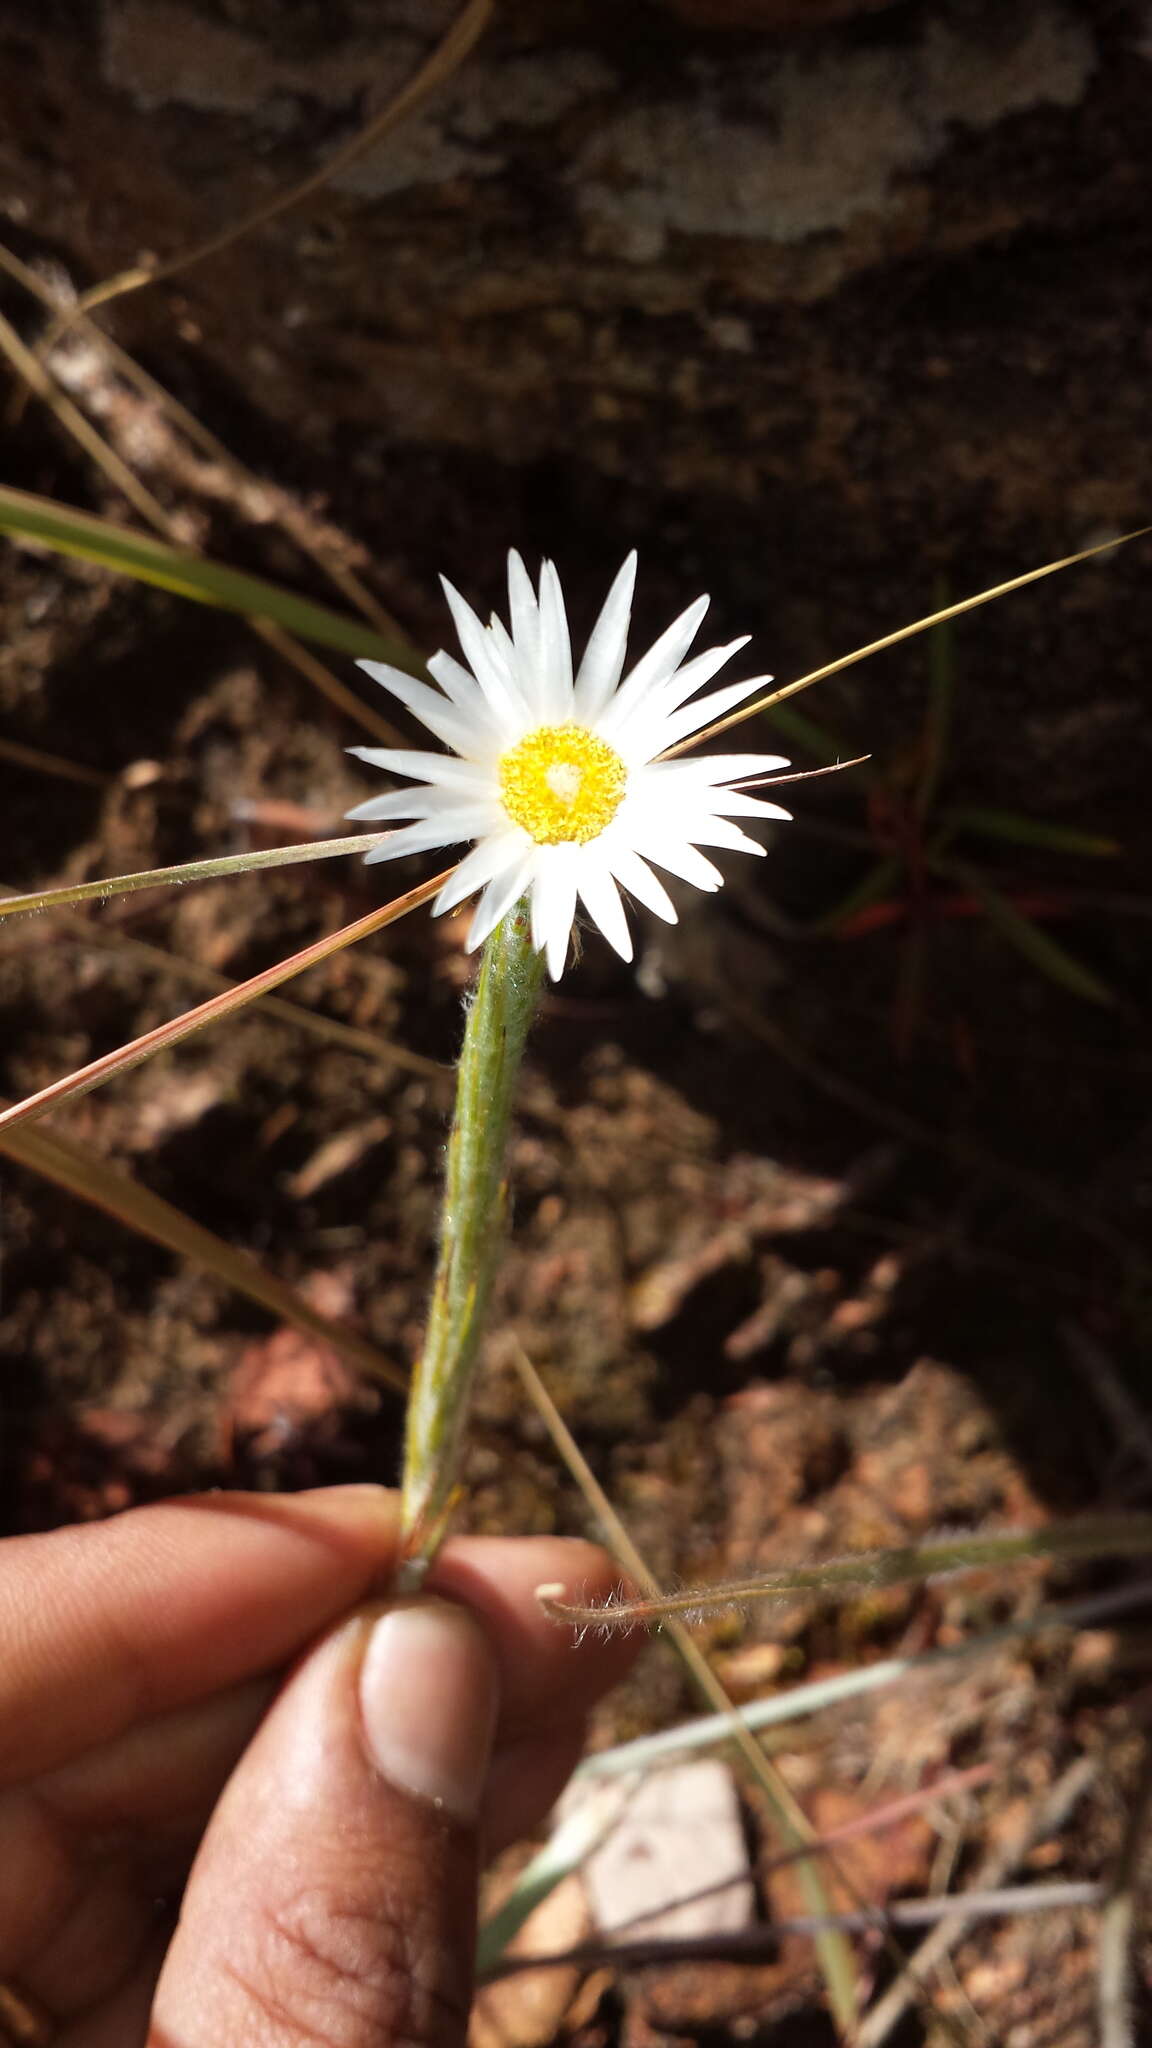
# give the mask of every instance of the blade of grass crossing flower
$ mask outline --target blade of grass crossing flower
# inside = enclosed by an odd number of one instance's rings
[[[404,1392],[406,1375],[358,1333],[314,1310],[301,1295],[266,1272],[255,1259],[225,1242],[129,1175],[72,1140],[48,1132],[9,1129],[0,1134],[0,1152],[104,1212],[131,1229],[216,1275],[220,1280],[290,1324],[327,1343],[366,1376]]]
[[[780,1774],[749,1731],[708,1662],[683,1624],[672,1618],[667,1631],[696,1688],[714,1711],[727,1716],[731,1738],[763,1794],[783,1842],[788,1848],[806,1849],[815,1833]],[[658,1584],[591,1469],[526,1353],[517,1343],[512,1348],[513,1361],[563,1461],[587,1501],[611,1550],[629,1574],[654,1597],[661,1597]],[[815,1948],[834,2017],[843,2032],[851,2033],[857,2021],[856,1968],[851,1948],[844,1935],[830,1926],[815,1937]],[[831,1906],[817,1862],[803,1857],[797,1863],[797,1876],[810,1912],[827,1917]]]
[[[516,1078],[539,991],[544,959],[533,947],[527,902],[511,910],[485,943],[460,1055],[455,1106],[449,1141],[437,1268],[424,1343],[408,1404],[402,1496],[402,1522],[406,1540],[405,1585],[417,1585],[440,1542],[451,1501],[471,1382],[493,1280],[502,1252],[507,1203],[506,1154]]]
[[[1082,999],[1104,1007],[1116,1007],[1117,997],[1104,981],[1068,951],[975,870],[958,862],[932,863],[934,868],[942,868],[962,882],[981,903],[990,922],[1005,940],[1033,967],[1058,986]]]
[[[375,658],[406,669],[422,670],[423,662],[407,641],[396,639],[363,622],[296,595],[278,585],[147,535],[49,499],[0,485],[0,531],[109,568],[203,604],[269,620],[323,646],[351,656]]]
[[[454,870],[446,870],[375,912],[314,943],[282,962],[61,1079],[0,1113],[0,1132],[43,1115],[62,1102],[86,1092],[229,1015],[349,945],[367,937],[393,923],[437,894]]]
[[[64,906],[154,887],[179,885],[264,869],[364,852],[387,837],[386,833],[311,842],[196,861],[163,868],[7,896],[0,898],[0,918]]]
[[[811,685],[938,625],[1039,580],[1139,538],[1152,531],[1152,526],[1145,526],[1024,573],[950,605],[842,656],[749,703],[686,740],[668,749],[663,758],[671,758],[764,711],[770,709]]]

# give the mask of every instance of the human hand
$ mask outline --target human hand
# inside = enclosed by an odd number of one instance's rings
[[[450,2048],[463,2041],[470,1998],[477,1862],[536,1825],[578,1758],[586,1710],[620,1675],[632,1654],[625,1640],[576,1643],[536,1608],[534,1587],[557,1579],[603,1597],[616,1579],[607,1557],[591,1545],[557,1539],[460,1538],[444,1548],[422,1597],[390,1608],[379,1597],[398,1554],[397,1498],[375,1487],[345,1487],[292,1496],[214,1494],[134,1510],[105,1523],[5,1541],[0,1547],[0,1988],[0,2040],[68,2048],[336,2048]]]

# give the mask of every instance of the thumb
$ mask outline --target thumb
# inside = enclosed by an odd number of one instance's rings
[[[297,2048],[323,2041],[327,2048],[459,2048],[465,2038],[471,1993],[476,1901],[476,1820],[486,1780],[498,1702],[495,1660],[479,1623],[462,1606],[424,1599],[358,1614],[322,1641],[296,1669],[229,1782],[200,1848],[154,2002],[150,2048]]]

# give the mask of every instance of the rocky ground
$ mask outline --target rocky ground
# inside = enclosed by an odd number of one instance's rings
[[[640,546],[639,639],[709,587],[718,640],[748,630],[757,666],[797,675],[969,591],[1140,524],[1147,514],[1148,20],[1135,5],[814,5],[712,0],[617,10],[520,0],[415,115],[296,208],[108,312],[106,327],[224,446],[207,447],[82,333],[60,343],[53,374],[191,544],[341,605],[315,556],[356,572],[420,646],[445,638],[436,569],[491,605],[508,545],[556,554],[581,627],[625,549]],[[869,768],[797,787],[797,824],[670,932],[648,926],[633,970],[590,937],[534,1035],[514,1156],[516,1215],[470,1454],[466,1516],[486,1528],[583,1528],[588,1514],[510,1366],[508,1334],[524,1343],[656,1572],[681,1583],[964,1528],[1143,1503],[1149,1306],[1147,566],[1146,542],[976,613],[945,642],[914,640],[796,700],[824,732],[787,731],[798,760],[871,752]],[[419,1337],[451,1061],[467,971],[458,926],[416,915],[289,992],[380,1045],[321,1042],[264,1013],[198,1038],[67,1110],[57,1124],[407,1362]],[[309,174],[381,111],[452,18],[432,0],[50,2],[36,13],[1,3],[0,240],[50,296],[191,247]],[[363,734],[237,621],[7,543],[0,559],[0,693],[6,741],[55,759],[5,758],[1,878],[16,888],[332,833],[367,779],[342,749]],[[397,1402],[211,1279],[22,1168],[4,1165],[5,1525],[45,1527],[192,1484],[296,1485],[395,1470]],[[1018,1839],[1015,1878],[1108,1875],[1141,1766],[1147,1638],[1132,1621],[1005,1648],[784,1730],[776,1762],[819,1830],[868,1821],[843,1858],[851,1884],[875,1900],[973,1884]],[[380,902],[392,874],[337,861],[12,923],[0,935],[6,1093],[19,1096],[172,1015],[196,995],[139,941],[239,978]],[[763,1961],[597,1974],[533,2006],[523,1990],[487,2016],[505,2043],[828,2040],[807,1943],[789,1938]],[[710,1619],[699,1636],[736,1697],[966,1636],[1032,1608],[1046,1587],[1034,1569]],[[962,1941],[900,2041],[1094,2042],[1095,1917],[1084,1910],[984,1922]],[[34,405],[7,421],[3,481],[142,523],[61,423]],[[603,1741],[668,1723],[693,1704],[675,1658],[658,1644],[597,1731]],[[1048,1797],[1083,1763],[1084,1792],[1065,1826],[1026,1840]],[[44,318],[33,292],[6,274],[0,311],[31,342]],[[764,1876],[765,1916],[797,1910],[793,1879]],[[1052,1595],[1111,1588],[1114,1569],[1049,1582]],[[1014,837],[983,837],[974,810],[1009,812]],[[774,1846],[753,1793],[745,1817],[759,1856]],[[946,827],[954,874],[924,866]],[[882,1834],[867,1817],[922,1792]]]

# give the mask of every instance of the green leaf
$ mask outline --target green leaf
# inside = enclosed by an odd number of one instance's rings
[[[966,806],[948,810],[947,817],[951,828],[1021,845],[1093,857],[1116,856],[1121,850],[1119,844],[1111,838],[1053,824],[1010,811],[980,806]]]
[[[1036,969],[1057,985],[1082,999],[1107,1007],[1114,1007],[1118,999],[1108,985],[974,870],[960,863],[931,864],[959,880],[981,903],[991,924]]]
[[[423,656],[405,639],[384,635],[370,625],[299,596],[281,586],[47,498],[0,485],[0,530],[18,539],[35,542],[69,556],[87,560],[203,604],[274,622],[292,633],[348,655],[389,661],[416,675],[423,672]]]

